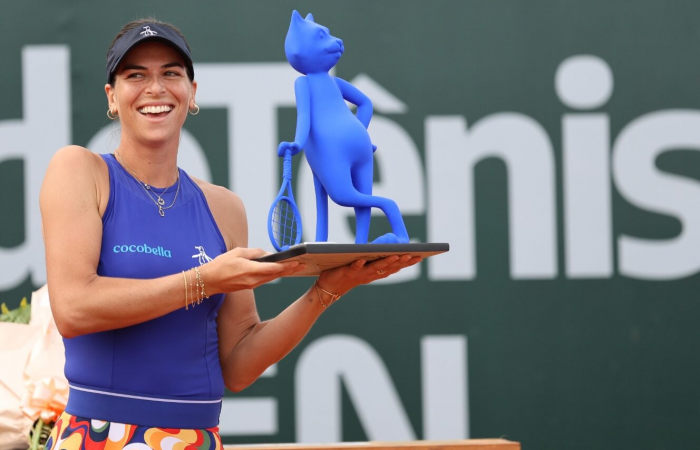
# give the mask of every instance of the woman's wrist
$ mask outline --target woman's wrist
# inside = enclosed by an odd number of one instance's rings
[[[316,283],[326,291],[341,296],[345,295],[350,289],[345,288],[342,283],[338,283],[334,278],[338,277],[333,277],[327,272],[322,272],[317,279]]]
[[[215,295],[223,292],[217,284],[216,281],[216,269],[212,261],[197,267],[200,274],[202,283],[203,283],[205,292],[209,296]],[[190,269],[194,274],[194,268]]]
[[[339,300],[342,295],[328,290],[323,287],[319,282],[320,276],[314,283],[312,287],[316,297],[321,305],[325,310],[338,300]]]
[[[195,266],[194,268],[181,271],[184,289],[184,300],[185,310],[200,304],[205,300],[208,299],[210,295],[207,291],[207,287],[205,283],[199,267]]]

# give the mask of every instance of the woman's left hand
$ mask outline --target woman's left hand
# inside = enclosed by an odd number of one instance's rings
[[[370,262],[363,259],[358,260],[349,265],[325,271],[319,276],[318,283],[325,290],[342,296],[355,287],[363,284],[367,284],[379,279],[385,278],[400,271],[405,268],[421,262],[424,258],[417,256],[403,255],[401,256],[391,256]]]

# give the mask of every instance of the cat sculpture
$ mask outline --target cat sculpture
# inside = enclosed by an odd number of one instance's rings
[[[358,89],[345,80],[330,75],[328,71],[336,65],[344,51],[342,40],[332,36],[327,27],[317,24],[310,13],[304,18],[294,10],[285,42],[285,51],[287,59],[293,68],[302,74],[294,83],[297,109],[297,120],[294,142],[280,142],[277,155],[283,156],[286,150],[290,149],[293,156],[303,149],[313,174],[317,209],[316,242],[328,242],[328,196],[338,205],[355,208],[356,224],[355,244],[366,244],[368,240],[372,208],[379,208],[388,218],[392,231],[377,238],[371,243],[408,243],[409,237],[397,203],[390,199],[372,195],[373,175],[373,154],[376,150],[367,131],[373,112],[371,100]],[[348,107],[345,100],[357,106],[356,116]]]

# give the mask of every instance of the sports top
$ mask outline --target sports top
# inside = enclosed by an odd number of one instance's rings
[[[185,283],[182,279],[182,308],[155,319],[124,328],[88,334],[64,340],[66,352],[65,374],[69,382],[70,392],[66,411],[72,415],[106,421],[167,428],[210,428],[218,425],[224,386],[218,351],[218,342],[216,318],[223,301],[223,294],[214,295],[194,307],[185,308]],[[165,209],[163,217],[140,183],[119,164],[113,155],[101,155],[109,168],[110,188],[108,204],[102,220],[103,226],[102,244],[97,274],[106,277],[149,279],[179,273],[205,263],[226,251],[225,242],[215,222],[202,191],[183,170],[179,169],[180,187],[177,191],[177,182],[162,195],[166,208],[178,194],[172,208]],[[159,195],[164,190],[151,188]],[[193,273],[192,282],[196,289],[196,280]]]

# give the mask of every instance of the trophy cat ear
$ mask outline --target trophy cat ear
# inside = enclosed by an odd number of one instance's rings
[[[297,10],[294,10],[292,14],[290,25],[285,41],[285,52],[287,59],[294,68],[304,74],[304,71],[300,65],[301,63],[300,56],[303,38],[303,30],[307,23]]]
[[[299,21],[303,21],[304,20],[297,10],[293,10],[292,17],[292,23]]]
[[[311,22],[315,23],[313,15],[310,13],[306,16],[305,20]]]

